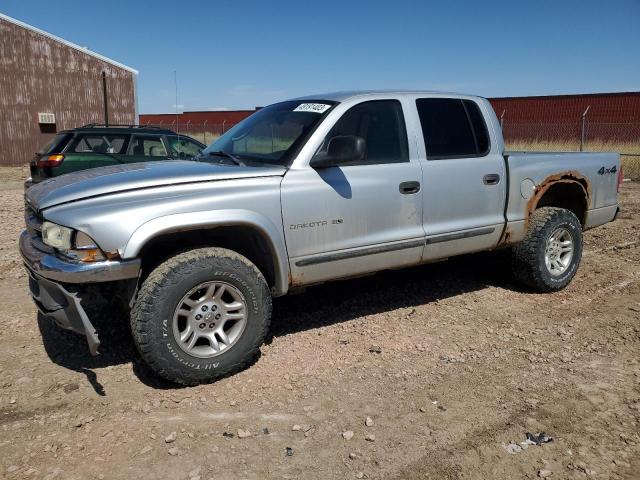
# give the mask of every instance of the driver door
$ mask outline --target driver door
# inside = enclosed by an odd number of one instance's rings
[[[408,144],[402,104],[397,100],[374,100],[358,104],[346,111],[327,135],[320,150],[326,149],[330,139],[336,136],[350,135],[362,137],[367,144],[364,159],[348,164],[316,169],[309,167],[289,170],[283,180],[281,190],[285,237],[290,260],[293,285],[310,284],[326,280],[419,263],[423,252],[424,242],[422,215],[421,169],[414,146]]]

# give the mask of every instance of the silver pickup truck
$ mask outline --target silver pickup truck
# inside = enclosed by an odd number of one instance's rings
[[[475,96],[427,92],[346,92],[295,99],[263,108],[221,136],[195,161],[166,161],[108,167],[65,175],[33,186],[26,193],[26,229],[20,237],[20,250],[29,273],[31,293],[41,313],[52,318],[58,325],[86,335],[91,353],[97,353],[99,341],[89,313],[97,297],[130,305],[131,330],[141,357],[162,377],[181,384],[196,384],[229,375],[248,365],[256,356],[269,328],[272,299],[299,287],[491,249],[511,248],[514,276],[532,290],[550,292],[564,288],[576,274],[582,254],[582,231],[616,219],[621,178],[619,155],[606,153],[537,153],[505,152],[500,126],[488,101]],[[100,312],[115,317],[111,308]]]

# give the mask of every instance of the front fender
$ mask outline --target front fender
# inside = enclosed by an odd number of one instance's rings
[[[268,243],[274,259],[275,279],[275,296],[283,295],[287,292],[289,283],[289,267],[282,229],[275,225],[270,219],[263,215],[249,210],[235,209],[227,209],[223,210],[190,212],[174,214],[158,217],[148,221],[136,229],[129,239],[124,248],[118,251],[123,259],[134,258],[139,254],[145,244],[159,235],[172,232],[237,225],[251,227],[260,231]]]

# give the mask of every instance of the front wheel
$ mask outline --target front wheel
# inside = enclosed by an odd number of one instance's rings
[[[575,214],[565,209],[553,207],[543,207],[538,209],[530,216],[528,231],[524,239],[512,248],[512,266],[515,277],[525,285],[542,292],[556,291],[564,288],[571,282],[577,271],[581,259],[583,244],[581,225]]]
[[[134,341],[142,357],[155,372],[171,382],[189,385],[209,382],[246,368],[256,357],[268,331],[271,313],[271,297],[267,283],[258,269],[246,258],[230,250],[218,248],[204,248],[185,252],[169,259],[153,270],[141,287],[131,313],[131,324]]]

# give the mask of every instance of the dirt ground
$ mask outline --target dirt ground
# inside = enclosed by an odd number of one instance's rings
[[[22,188],[18,173],[1,179],[0,280],[2,307],[0,323],[0,479],[196,479],[341,478],[404,479],[630,478],[640,479],[640,183],[625,183],[622,191],[623,214],[615,223],[587,232],[584,258],[577,277],[566,290],[553,294],[534,294],[513,283],[504,253],[467,256],[432,265],[310,288],[306,293],[275,300],[272,335],[253,367],[212,385],[177,389],[155,378],[136,356],[124,319],[116,318],[103,331],[102,355],[90,357],[83,339],[40,320],[27,292],[27,282],[17,251],[17,237],[22,228]],[[554,440],[542,445],[521,445],[527,432],[544,432]]]

